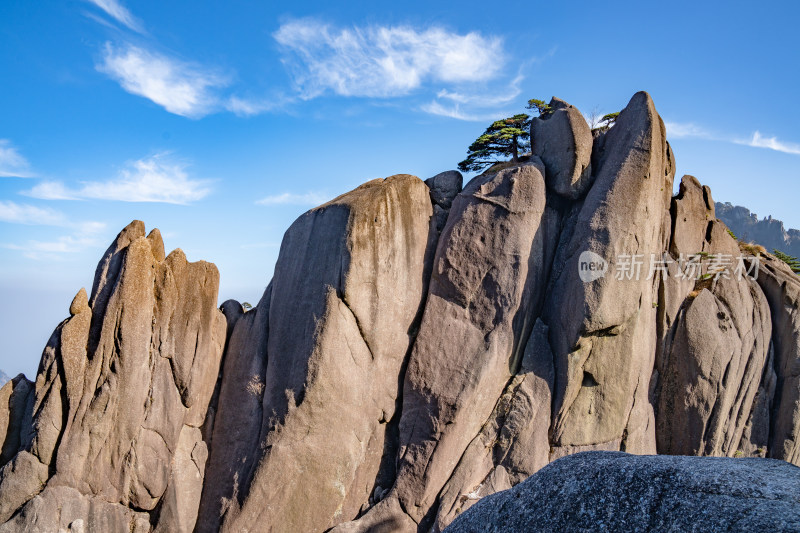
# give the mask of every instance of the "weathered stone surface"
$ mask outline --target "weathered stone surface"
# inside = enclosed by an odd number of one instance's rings
[[[770,446],[770,423],[773,418],[772,409],[775,393],[777,377],[774,367],[774,345],[771,345],[760,383],[753,402],[753,406],[743,431],[738,450],[733,456],[756,457],[766,457]]]
[[[41,462],[37,457],[27,450],[22,450],[10,461],[0,469],[0,519],[0,523],[5,522],[27,502],[42,490],[48,478],[48,465]]]
[[[669,251],[673,258],[678,258],[680,254],[689,255],[696,254],[704,251],[704,243],[708,226],[715,218],[714,205],[710,190],[707,186],[702,186],[694,176],[685,175],[681,180],[679,192],[671,201],[672,233]]]
[[[526,346],[520,370],[507,386],[488,421],[479,434],[469,445],[439,497],[439,508],[434,530],[441,531],[457,516],[483,497],[508,488],[524,480],[548,463],[550,448],[548,438],[554,374],[552,353],[549,348],[547,327],[538,320]]]
[[[81,288],[74,298],[70,306],[69,312],[71,316],[75,316],[81,312],[89,309],[88,300],[88,296],[85,289]]]
[[[219,396],[209,457],[197,526],[197,532],[216,532],[219,528],[222,517],[229,509],[237,510],[245,499],[255,465],[261,454],[264,384],[267,361],[267,345],[269,322],[269,308],[272,291],[270,284],[256,307],[242,314],[241,306],[236,302],[223,304],[231,331],[226,349]]]
[[[463,177],[461,173],[454,170],[446,171],[426,180],[425,183],[430,189],[431,198],[435,204],[440,206],[445,209],[449,209],[452,205],[453,200],[461,191],[463,187]]]
[[[143,223],[135,221],[122,231],[99,263],[90,299],[82,289],[70,305],[70,317],[55,330],[44,352],[37,377],[32,412],[32,438],[0,474],[0,487],[5,488],[0,511],[0,521],[4,521],[46,486],[31,508],[15,517],[14,525],[48,530],[51,523],[40,522],[39,510],[61,505],[58,489],[74,489],[88,504],[74,508],[90,512],[106,504],[126,513],[161,510],[157,526],[172,531],[193,529],[202,481],[167,494],[167,488],[178,479],[187,479],[184,456],[200,444],[198,434],[216,381],[225,337],[225,317],[215,308],[219,276],[215,267],[206,262],[188,263],[180,249],[165,258],[160,234],[155,230],[145,239]],[[106,531],[129,531],[128,522],[111,521]],[[188,433],[195,439],[189,452],[182,448],[180,436]],[[93,518],[85,514],[75,517],[91,525]],[[150,516],[145,512],[145,522],[149,530]],[[182,495],[193,490],[194,499]]]
[[[800,278],[795,274],[781,261],[768,256],[761,259],[757,280],[765,295],[770,307],[772,319],[772,337],[774,348],[774,362],[775,384],[768,383],[772,376],[765,376],[765,390],[769,390],[771,385],[774,386],[772,433],[769,442],[769,457],[788,461],[796,465],[800,465]]]
[[[800,530],[800,470],[796,467],[776,460],[653,456],[635,456],[617,452],[587,452],[563,458],[549,465],[527,480],[510,490],[485,498],[453,522],[446,533],[522,533],[550,531],[686,531],[704,532],[731,531],[763,531],[786,532]]]
[[[409,524],[408,518],[389,516],[387,510],[399,508],[390,500],[398,499],[403,510],[416,523],[422,521],[435,505],[438,494],[447,481],[470,442],[477,436],[507,384],[519,367],[526,341],[542,302],[547,270],[557,236],[548,234],[542,220],[545,213],[544,169],[539,159],[535,157],[530,163],[478,177],[469,183],[455,201],[438,246],[423,320],[411,354],[404,382],[397,481],[389,495],[356,523],[341,527],[342,531],[365,531],[386,520]]]
[[[672,202],[673,227],[670,247],[673,255],[683,261],[693,255],[701,268],[686,281],[673,275],[662,281],[661,316],[663,332],[663,350],[658,353],[655,387],[657,399],[657,448],[660,453],[694,455],[764,455],[761,449],[769,425],[770,385],[761,383],[770,377],[771,316],[767,301],[758,285],[741,272],[737,272],[739,248],[723,224],[715,220],[710,191],[691,176],[684,176],[679,194]],[[685,273],[693,269],[685,262]]]
[[[658,343],[656,350],[656,370],[651,384],[659,386],[659,375],[664,372],[664,351],[674,335],[674,324],[687,297],[695,288],[695,279],[690,275],[686,275],[687,263],[690,257],[708,251],[711,245],[706,241],[709,225],[714,219],[713,209],[708,208],[711,197],[707,187],[703,187],[695,177],[686,175],[681,178],[679,193],[671,199],[668,221],[669,228],[665,230],[665,247],[668,251],[661,255],[667,270],[660,275],[657,315]]]
[[[678,319],[674,336],[665,354],[667,362],[660,378],[662,382],[659,398],[657,436],[659,453],[686,455],[720,455],[735,456],[748,418],[753,409],[755,396],[766,365],[771,336],[770,313],[766,298],[754,281],[719,278],[710,289],[703,288],[687,302]]]
[[[591,185],[593,178],[591,162],[593,139],[589,126],[579,110],[562,100],[554,97],[550,102],[551,112],[542,117],[534,118],[531,123],[532,152],[543,161],[546,171],[546,185],[560,195],[573,200],[584,195]]]
[[[620,115],[615,126],[602,136],[595,172],[595,181],[575,218],[573,232],[568,243],[561,246],[556,262],[564,265],[562,270],[554,272],[543,319],[550,329],[550,340],[556,363],[554,414],[551,442],[554,448],[579,446],[602,447],[618,442],[628,451],[651,454],[655,451],[653,414],[648,401],[649,383],[654,361],[656,330],[657,281],[645,272],[636,277],[635,269],[623,270],[624,262],[636,255],[641,260],[661,255],[664,241],[662,215],[670,197],[673,177],[670,166],[663,123],[647,93],[637,93]],[[579,256],[586,251],[593,252],[610,264],[608,274],[586,284],[579,278]],[[625,435],[637,435],[636,440],[626,441]]]
[[[162,503],[158,524],[154,531],[168,533],[174,532],[187,533],[192,533],[194,530],[202,493],[205,467],[208,454],[206,445],[203,441],[201,432],[198,428],[184,425],[181,431],[176,450],[174,454],[171,476]]]
[[[451,170],[443,172],[424,181],[429,188],[434,210],[434,220],[437,231],[441,232],[445,226],[452,203],[456,196],[461,192],[463,185],[463,177],[460,172]]]
[[[30,437],[34,392],[34,384],[28,380],[24,375],[20,374],[5,384],[0,390],[0,468],[13,458]]]
[[[136,533],[148,533],[150,529],[149,514],[135,511],[121,504],[110,503],[98,498],[87,496],[72,488],[62,486],[48,487],[42,493],[31,499],[13,519],[0,526],[0,533],[17,533],[23,531],[27,533],[51,533],[63,531],[76,533],[107,532]]]
[[[262,454],[240,509],[228,508],[221,530],[238,531],[260,527],[301,531],[319,531],[354,517],[368,501],[380,473],[387,432],[396,409],[400,375],[426,288],[425,271],[433,249],[430,235],[432,208],[427,186],[415,176],[399,175],[368,183],[300,217],[285,234],[272,283],[267,344],[267,359],[260,441]]]

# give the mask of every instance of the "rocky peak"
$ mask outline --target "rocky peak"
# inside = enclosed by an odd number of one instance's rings
[[[724,203],[716,202],[716,211],[718,216],[731,230],[738,238],[748,242],[754,242],[763,246],[770,251],[777,249],[791,256],[800,257],[800,232],[796,229],[785,229],[783,222],[770,216],[760,219],[756,214],[752,213],[745,207],[735,206],[728,202]]]
[[[201,430],[216,381],[225,335],[224,316],[215,308],[219,274],[214,266],[205,262],[189,263],[179,249],[165,258],[159,232],[155,231],[145,238],[143,222],[133,221],[118,236],[99,262],[90,299],[82,288],[69,306],[70,317],[58,326],[45,349],[34,386],[19,380],[10,391],[11,397],[27,398],[30,429],[3,447],[19,442],[13,456],[0,471],[0,517],[6,530],[34,529],[52,531],[70,526],[73,521],[82,520],[89,529],[148,531],[153,527],[171,531],[193,530],[207,453]],[[24,409],[15,407],[8,412],[19,413]],[[66,507],[70,512],[55,512]]]
[[[679,193],[672,198],[675,163],[662,121],[649,94],[636,93],[611,128],[593,136],[578,109],[554,97],[550,115],[532,121],[533,154],[521,163],[497,165],[463,185],[462,175],[452,170],[425,180],[403,174],[371,181],[299,217],[285,233],[273,276],[257,306],[246,311],[234,300],[215,308],[219,276],[213,264],[188,261],[179,249],[166,256],[160,234],[136,220],[123,230],[99,261],[91,293],[80,289],[47,345],[34,383],[18,376],[0,389],[0,531],[40,530],[165,531],[441,531],[480,499],[518,485],[538,471],[568,480],[561,466],[589,460],[598,466],[621,456],[572,455],[582,451],[768,457],[800,464],[800,389],[796,369],[800,361],[800,279],[771,255],[745,256],[718,217],[710,190],[692,176],[683,176]],[[667,462],[631,462],[636,472],[661,472]],[[687,474],[681,483],[709,484],[708,479]],[[680,460],[682,471],[692,473],[691,461]]]

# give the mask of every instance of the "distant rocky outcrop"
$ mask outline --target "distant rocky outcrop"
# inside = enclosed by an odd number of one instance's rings
[[[0,387],[1,387],[11,380],[11,378],[1,370],[0,371]]]
[[[4,444],[0,488],[0,531],[47,531],[83,527],[91,531],[193,531],[207,457],[206,414],[216,383],[225,337],[225,318],[216,306],[219,277],[215,265],[189,262],[179,249],[166,256],[158,229],[145,236],[144,223],[135,221],[123,230],[98,264],[91,295],[81,288],[69,308],[70,317],[57,327],[45,349],[35,383],[17,377],[0,391],[9,395],[8,412],[0,415],[10,420]]]
[[[794,229],[785,229],[783,222],[768,216],[762,219],[743,206],[735,206],[728,202],[724,203],[716,202],[716,209],[717,217],[724,222],[739,239],[760,244],[770,251],[776,249],[795,257],[800,257],[800,230]]]
[[[735,459],[712,457],[637,456],[616,452],[584,452],[557,460],[514,488],[483,499],[454,521],[446,533],[521,533],[593,531],[610,532],[692,531],[697,533],[726,531],[787,533],[800,530],[800,469],[784,462],[766,459]]]
[[[500,165],[462,185],[462,175],[452,170],[425,180],[403,174],[372,181],[300,216],[285,234],[273,276],[257,306],[248,310],[232,299],[216,309],[218,274],[213,264],[188,262],[180,249],[165,257],[160,235],[136,221],[123,230],[100,261],[90,295],[81,289],[46,347],[35,383],[19,376],[0,389],[0,531],[237,531],[438,532],[485,496],[514,487],[555,459],[584,451],[768,457],[800,464],[800,278],[772,256],[745,257],[716,214],[710,190],[690,175],[682,177],[679,194],[672,197],[675,164],[662,121],[648,93],[636,93],[611,129],[591,133],[575,107],[554,98],[552,116],[533,122],[534,152],[521,163]]]

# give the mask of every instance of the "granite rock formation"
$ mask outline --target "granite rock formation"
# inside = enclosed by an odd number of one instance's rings
[[[486,496],[514,487],[556,459],[589,450],[733,457],[768,457],[800,464],[800,278],[768,254],[749,257],[717,218],[711,191],[692,176],[683,176],[678,194],[672,196],[675,164],[662,121],[648,93],[636,93],[610,129],[592,133],[576,108],[554,98],[552,115],[532,121],[533,153],[517,165],[499,165],[463,184],[461,174],[450,170],[425,181],[405,174],[372,181],[300,216],[285,234],[273,276],[257,306],[246,311],[233,299],[216,308],[218,273],[208,262],[189,263],[178,249],[166,257],[157,229],[146,236],[141,221],[125,228],[100,261],[91,294],[81,290],[45,348],[35,383],[19,376],[0,389],[0,531],[233,531],[438,532]]]
[[[69,308],[70,316],[56,328],[44,351],[35,384],[17,378],[1,390],[0,397],[9,398],[0,420],[8,418],[0,477],[0,531],[56,531],[80,523],[91,531],[193,531],[202,486],[208,447],[201,431],[216,382],[225,339],[225,319],[216,306],[219,277],[216,267],[208,262],[188,263],[180,249],[166,257],[158,229],[145,236],[144,224],[136,220],[123,230],[99,262],[90,296],[81,288]]]
[[[691,531],[695,532],[750,531],[790,532],[800,530],[800,469],[784,462],[766,459],[736,459],[709,457],[636,456],[618,452],[584,452],[557,460],[514,488],[486,498],[462,515],[447,529],[447,533],[517,533],[593,531],[608,532]]]
[[[800,257],[800,229],[785,229],[783,222],[770,216],[759,219],[757,215],[750,212],[747,208],[740,206],[735,206],[728,202],[722,203],[717,201],[716,206],[717,217],[728,226],[739,239],[754,242],[763,246],[770,251],[776,249],[795,257]]]

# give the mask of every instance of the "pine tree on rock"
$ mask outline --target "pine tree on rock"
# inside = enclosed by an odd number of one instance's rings
[[[518,162],[520,154],[530,150],[530,125],[531,119],[529,115],[522,113],[492,123],[480,137],[470,145],[467,152],[468,156],[465,160],[459,163],[458,168],[463,172],[479,171],[493,164],[503,161],[510,156],[512,162]]]
[[[800,274],[800,260],[797,258],[789,255],[779,250],[774,249],[774,255],[779,259],[786,263],[795,273]]]

